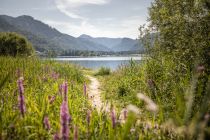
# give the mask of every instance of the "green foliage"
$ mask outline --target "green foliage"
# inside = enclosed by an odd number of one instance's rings
[[[112,121],[110,115],[104,112],[99,113],[91,107],[87,97],[84,97],[83,90],[83,84],[86,80],[81,70],[77,67],[68,63],[64,64],[46,60],[41,60],[31,57],[27,59],[23,58],[5,57],[0,57],[0,80],[0,99],[1,103],[0,108],[0,139],[53,139],[53,135],[60,132],[61,125],[60,124],[60,108],[63,98],[59,91],[59,85],[66,81],[68,84],[68,102],[69,112],[71,116],[71,120],[69,125],[70,139],[74,139],[74,126],[78,126],[78,135],[79,139],[133,139],[146,139],[160,136],[163,138],[170,138],[170,136],[163,136],[164,132],[161,130],[153,131],[149,131],[143,128],[144,123],[136,124],[137,119],[137,115],[132,113],[128,115],[127,122],[126,120],[124,125],[118,122],[119,114],[116,109],[116,125],[114,129],[112,126]],[[24,117],[21,116],[18,104],[18,94],[17,79],[23,76],[24,80],[24,94],[26,107],[26,111]],[[50,125],[50,130],[46,130],[43,120],[46,115],[48,116]],[[90,110],[90,124],[87,123],[87,110]],[[55,100],[50,104],[50,98],[56,96]]]
[[[209,61],[210,57],[209,52],[209,43],[210,38],[209,34],[210,30],[210,10],[208,6],[209,2],[205,0],[199,1],[192,1],[184,0],[172,1],[156,0],[152,5],[150,9],[150,24],[149,28],[145,31],[146,37],[152,31],[158,32],[155,39],[153,44],[147,44],[148,48],[150,48],[147,55],[151,56],[151,60],[148,61],[147,68],[148,76],[156,83],[161,85],[156,87],[166,87],[166,89],[161,91],[163,96],[165,95],[171,97],[170,102],[174,93],[170,93],[176,90],[183,100],[184,96],[180,93],[185,91],[181,86],[182,85],[189,85],[184,88],[186,88],[195,82],[194,86],[195,90],[191,91],[195,99],[195,103],[193,103],[194,113],[199,110],[201,103],[202,99],[205,93],[209,75],[210,73],[210,65]],[[201,73],[198,77],[198,70],[199,68],[203,68]],[[150,41],[144,41],[146,42],[151,42],[151,38],[143,38]],[[174,85],[180,86],[175,90]],[[196,77],[194,79],[191,77]]]
[[[178,135],[177,139],[208,139],[210,135],[209,130],[209,122],[210,104],[209,100],[210,64],[210,54],[209,56],[210,48],[210,35],[210,9],[209,2],[206,0],[197,1],[181,0],[155,0],[149,10],[150,18],[149,16],[150,25],[146,28],[140,26],[140,36],[146,48],[146,60],[140,65],[132,65],[125,67],[123,67],[104,79],[105,95],[105,99],[113,99],[113,101],[117,106],[122,108],[129,104],[133,104],[141,108],[143,116],[142,120],[148,120],[160,123],[161,126],[166,128],[167,133],[174,138]],[[145,94],[153,100],[159,107],[159,111],[156,115],[146,112],[143,103],[136,99],[136,93],[139,92]],[[147,138],[151,136],[151,134],[149,134]]]
[[[110,68],[102,67],[101,67],[95,75],[96,76],[100,76],[109,75],[111,73]]]
[[[163,0],[155,0],[151,7],[149,12],[150,16],[151,27],[150,31],[152,30],[159,33],[157,35],[155,48],[156,53],[152,53],[151,55],[155,55],[159,52],[163,56],[169,55],[173,61],[178,64],[182,63],[183,67],[190,67],[193,69],[195,62],[201,63],[206,66],[207,69],[209,69],[209,46],[210,34],[209,36],[210,28],[210,10],[207,6],[209,2],[206,0],[197,1],[181,0],[174,1],[172,0],[167,1]]]
[[[21,55],[28,56],[32,55],[34,51],[31,44],[28,42],[26,38],[22,36],[15,33],[12,33],[6,32],[4,33],[0,33],[0,55],[9,56],[19,56]]]

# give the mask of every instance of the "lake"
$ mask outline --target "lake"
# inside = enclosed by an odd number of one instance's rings
[[[107,57],[61,57],[53,58],[53,60],[65,62],[70,62],[79,65],[83,67],[94,69],[99,69],[101,67],[107,67],[113,70],[117,69],[120,65],[127,65],[131,59],[136,62],[140,62],[142,59],[142,57],[138,56],[133,56],[109,57],[105,56]]]

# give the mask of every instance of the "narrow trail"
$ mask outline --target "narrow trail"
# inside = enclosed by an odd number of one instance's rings
[[[103,111],[109,112],[108,111],[110,110],[110,106],[109,104],[105,104],[103,101],[102,103],[101,96],[100,84],[97,78],[93,77],[94,76],[87,75],[87,77],[90,81],[91,82],[89,86],[88,87],[87,93],[88,91],[88,97],[94,109],[95,108],[96,108],[98,112]]]
[[[90,81],[91,83],[89,84],[87,92],[88,92],[88,97],[94,109],[95,107],[97,111],[99,112],[103,111],[102,112],[110,113],[111,106],[109,102],[106,102],[106,103],[101,100],[101,96],[100,83],[97,78],[93,77],[94,76],[87,75],[87,77]],[[120,113],[119,118],[119,122],[121,123],[125,123],[125,114],[124,116],[125,110],[123,109]]]

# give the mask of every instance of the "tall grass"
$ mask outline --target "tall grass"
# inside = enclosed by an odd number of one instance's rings
[[[62,64],[51,61],[41,60],[34,58],[20,58],[0,57],[0,100],[1,104],[0,109],[0,138],[3,139],[150,139],[154,138],[163,139],[202,139],[206,138],[209,129],[208,125],[209,117],[206,113],[209,109],[209,86],[206,87],[206,93],[200,98],[201,102],[200,106],[197,105],[195,93],[197,93],[194,87],[194,83],[197,83],[202,73],[198,73],[192,80],[187,73],[184,77],[179,77],[178,82],[170,83],[175,80],[172,74],[166,72],[173,64],[169,63],[169,67],[163,68],[159,70],[163,75],[156,73],[158,76],[153,78],[148,72],[150,68],[150,74],[154,71],[150,65],[156,66],[155,62],[150,61],[140,65],[133,63],[129,66],[121,67],[117,72],[105,77],[103,87],[105,92],[105,96],[113,105],[109,113],[105,112],[98,112],[90,106],[87,96],[84,96],[84,83],[89,83],[80,69],[70,64]],[[23,116],[19,107],[20,103],[18,99],[20,90],[17,89],[23,86],[25,110]],[[24,79],[18,87],[18,79]],[[122,117],[120,112],[124,113],[124,121],[121,120]]]
[[[104,112],[98,112],[90,106],[87,96],[84,96],[84,83],[88,82],[80,69],[70,64],[62,64],[51,61],[41,60],[34,58],[21,58],[1,57],[0,60],[0,100],[1,104],[0,109],[0,139],[78,139],[150,139],[154,137],[169,138],[171,136],[165,135],[163,131],[158,129],[153,131],[149,131],[150,128],[145,129],[143,123],[136,123],[140,116],[134,114],[128,111],[127,118],[124,123],[120,123],[119,116],[120,118],[120,110],[115,106],[112,107],[111,114]],[[25,103],[24,117],[22,114],[19,107],[19,102],[18,98],[20,90],[17,89],[23,85],[24,105]],[[18,78],[22,80],[19,86],[18,86],[17,82]]]
[[[142,117],[141,115],[142,122],[150,122],[152,124],[156,124],[168,134],[172,137],[169,138],[188,139],[204,139],[209,137],[209,110],[210,112],[209,104],[210,106],[209,97],[209,76],[205,74],[204,70],[196,66],[195,67],[193,72],[190,71],[190,69],[182,66],[176,66],[178,64],[166,59],[161,62],[155,59],[149,59],[139,64],[135,64],[121,67],[115,72],[108,77],[104,77],[102,81],[103,83],[104,91],[103,93],[105,100],[112,100],[113,103],[120,108],[124,108],[128,105],[131,104],[135,105],[141,109]],[[152,99],[157,105],[159,111],[155,114],[148,110],[148,105],[146,105],[144,101],[140,101],[136,96],[136,93],[142,93]],[[202,81],[206,77],[208,81]],[[180,73],[181,69],[184,72]]]

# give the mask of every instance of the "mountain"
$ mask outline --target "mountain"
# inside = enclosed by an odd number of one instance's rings
[[[82,35],[77,38],[80,38],[81,39],[90,41],[105,46],[115,52],[130,51],[143,51],[143,46],[141,45],[139,40],[136,40],[128,38],[111,38],[101,37],[97,37],[95,38],[88,35],[82,34]]]
[[[5,15],[0,15],[0,32],[16,32],[25,36],[30,41],[31,41],[36,50],[41,51],[51,50],[62,51],[66,50],[85,51],[107,52],[111,52],[132,51],[138,51],[142,50],[142,48],[140,44],[139,46],[139,42],[140,41],[127,38],[111,38],[101,37],[95,38],[88,35],[82,35],[77,38],[60,32],[57,29],[53,28],[46,24],[38,20],[37,20],[30,16],[25,15],[17,17],[13,17]]]

